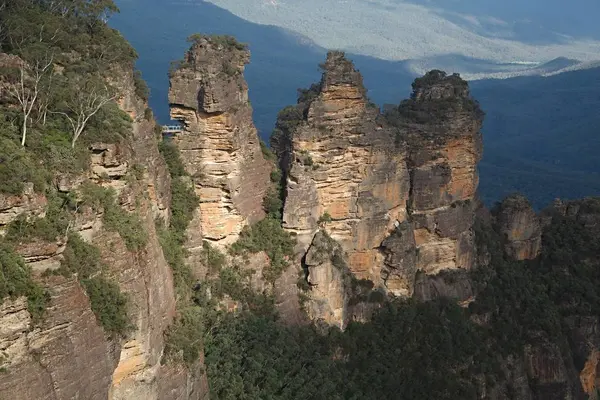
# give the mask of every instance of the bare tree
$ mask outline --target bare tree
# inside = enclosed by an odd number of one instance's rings
[[[118,98],[118,94],[105,83],[100,83],[98,79],[87,79],[81,84],[76,86],[76,91],[73,97],[65,102],[65,111],[52,111],[52,113],[63,115],[69,122],[72,128],[72,148],[74,148],[77,141],[84,131],[90,119],[96,115],[104,106]]]
[[[21,132],[21,145],[25,146],[27,134],[27,130],[30,117],[38,101],[43,90],[43,80],[45,75],[49,73],[53,64],[53,56],[49,56],[44,59],[37,59],[32,63],[27,63],[21,60],[18,64],[18,70],[17,77],[10,82],[7,87],[8,93],[19,103],[23,117]]]

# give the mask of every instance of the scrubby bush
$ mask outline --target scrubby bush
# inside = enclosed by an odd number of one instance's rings
[[[177,318],[166,334],[165,341],[165,355],[163,360],[182,361],[189,365],[193,364],[199,357],[203,347],[204,320],[203,311],[198,307],[191,305],[190,306],[180,309]]]
[[[40,285],[33,281],[31,274],[31,269],[27,266],[22,258],[11,248],[5,244],[0,243],[0,305],[6,297],[15,298],[22,296],[26,296],[28,300],[28,309],[35,321],[40,319],[44,314],[49,298],[47,291]]]
[[[20,216],[8,225],[5,240],[16,243],[29,241],[35,238],[41,239],[49,242],[53,242],[66,235],[72,217],[67,210],[68,204],[68,199],[59,196],[55,194],[49,193],[47,197],[48,199],[48,204],[45,217],[41,218],[33,217],[28,219],[24,214],[18,215]]]
[[[263,251],[270,257],[270,266],[263,273],[267,280],[273,282],[283,271],[288,265],[288,261],[294,254],[295,241],[288,232],[283,229],[279,220],[271,217],[268,217],[251,226],[246,226],[242,231],[238,240],[231,246],[230,250],[233,254],[238,255],[246,253],[257,253]]]
[[[70,234],[65,250],[60,272],[64,274],[76,274],[85,289],[90,301],[91,308],[102,327],[109,335],[124,337],[133,327],[127,313],[128,299],[121,291],[118,285],[104,276],[106,267],[103,265],[99,249],[93,245],[84,241],[79,234]]]
[[[132,328],[127,312],[127,306],[128,302],[127,298],[120,290],[119,286],[115,283],[110,281],[102,276],[97,276],[92,278],[83,280],[82,283],[90,300],[90,305],[99,322],[107,333],[124,337]]]
[[[150,91],[144,79],[143,79],[141,71],[137,70],[134,73],[134,80],[135,92],[136,96],[143,100],[145,102],[149,100]]]

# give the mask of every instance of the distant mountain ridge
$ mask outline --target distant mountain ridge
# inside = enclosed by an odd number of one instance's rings
[[[585,13],[600,7],[585,0],[576,0],[570,7],[580,10],[565,13],[564,5],[533,2],[537,4],[537,8],[514,1],[500,8],[488,0],[480,2],[464,1],[453,2],[429,1],[424,4],[394,0],[308,0],[300,2],[293,0],[250,0],[242,2],[231,0],[204,0],[225,9],[242,18],[258,24],[278,26],[296,32],[309,38],[321,47],[339,49],[353,53],[396,61],[407,61],[411,72],[418,75],[434,68],[463,73],[473,73],[471,60],[486,60],[485,70],[476,75],[469,75],[468,79],[479,79],[495,74],[502,78],[540,73],[537,69],[524,65],[507,67],[506,62],[527,61],[542,64],[561,57],[587,62],[600,59],[600,31]],[[566,18],[572,22],[578,15],[581,19],[567,25],[558,23]],[[505,11],[507,7],[512,10],[512,16]],[[582,26],[578,30],[571,25]],[[551,29],[556,23],[558,30]]]
[[[546,68],[544,74],[550,77],[529,76],[507,79],[484,79],[470,82],[471,89],[487,115],[483,128],[485,151],[480,165],[482,181],[479,191],[488,205],[515,191],[524,192],[538,210],[556,197],[573,198],[600,194],[600,166],[594,158],[600,151],[596,126],[600,126],[600,69],[596,63],[574,64],[565,57],[552,61],[547,65],[533,65],[528,68]],[[151,88],[150,102],[160,121],[169,122],[167,96],[169,63],[182,55],[186,47],[185,38],[194,32],[230,34],[249,44],[253,59],[244,72],[250,86],[249,94],[254,112],[254,120],[263,140],[268,140],[278,112],[283,106],[296,103],[295,89],[305,88],[318,79],[319,71],[315,66],[321,62],[326,51],[302,36],[277,27],[250,23],[208,2],[169,0],[121,0],[117,2],[122,12],[111,19],[111,24],[119,29],[136,48],[140,56],[138,64]],[[415,76],[405,62],[390,61],[347,53],[363,75],[369,98],[378,105],[396,104],[410,93],[410,85]],[[460,62],[469,63],[474,73],[484,72],[488,62],[456,56]],[[469,74],[461,74],[468,80]]]

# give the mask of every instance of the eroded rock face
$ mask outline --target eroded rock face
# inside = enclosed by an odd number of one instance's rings
[[[22,195],[14,195],[0,194],[0,236],[4,235],[5,226],[17,219],[17,217],[22,216],[29,218],[44,217],[47,204],[47,198],[42,194],[34,192],[34,184],[25,182],[24,185],[24,189]]]
[[[410,157],[411,195],[409,203],[410,214],[414,224],[416,244],[418,249],[418,268],[429,274],[435,274],[443,270],[472,268],[475,260],[474,236],[472,229],[474,219],[475,199],[478,182],[477,164],[482,156],[482,137],[480,132],[483,114],[476,103],[470,96],[467,83],[456,75],[448,76],[440,71],[432,71],[414,82],[411,98],[402,102],[398,110],[401,132],[408,144]]]
[[[305,264],[308,274],[308,281],[311,286],[310,300],[306,302],[305,309],[310,318],[315,321],[320,321],[343,329],[348,321],[347,307],[349,299],[349,278],[341,246],[321,230],[315,236],[305,257]]]
[[[180,66],[171,76],[169,98],[172,118],[181,121],[185,127],[172,138],[179,148],[186,169],[192,178],[201,203],[196,215],[189,228],[190,246],[194,252],[202,242],[194,239],[200,237],[222,246],[234,242],[243,227],[264,217],[262,202],[268,188],[271,166],[262,155],[256,129],[252,121],[252,109],[248,100],[248,88],[243,75],[244,67],[249,61],[249,51],[239,44],[221,44],[216,39],[204,38],[198,40],[186,54]]]
[[[102,262],[108,267],[106,273],[128,297],[128,311],[134,330],[123,340],[107,338],[90,307],[87,296],[75,278],[66,280],[61,277],[40,278],[40,274],[59,265],[66,238],[58,238],[56,243],[35,242],[19,244],[16,249],[33,268],[36,278],[47,287],[52,296],[47,316],[37,325],[32,323],[24,301],[15,305],[5,298],[0,315],[0,347],[12,356],[1,362],[9,372],[0,379],[0,398],[23,399],[157,399],[172,399],[163,388],[167,385],[178,392],[177,398],[182,400],[203,399],[208,393],[206,378],[200,361],[195,370],[161,363],[164,346],[164,333],[175,316],[175,296],[171,269],[165,260],[155,229],[155,219],[160,218],[168,221],[171,198],[170,179],[165,163],[158,151],[154,121],[144,118],[146,104],[136,96],[132,70],[116,74],[120,80],[114,83],[120,90],[119,106],[133,119],[131,136],[116,143],[97,143],[90,146],[91,164],[88,173],[76,176],[56,174],[57,189],[63,193],[76,192],[80,184],[89,181],[117,191],[117,205],[127,212],[137,213],[149,241],[137,251],[129,250],[118,233],[107,230],[104,226],[101,212],[85,207],[78,212],[70,231],[80,232],[83,239],[94,244],[100,249]],[[42,215],[31,201],[22,212],[26,215]],[[175,382],[163,382],[176,374]]]
[[[383,288],[387,294],[406,297],[413,295],[417,270],[431,276],[449,270],[469,270],[477,260],[473,229],[478,181],[477,164],[482,154],[481,126],[483,114],[470,95],[467,83],[457,76],[434,71],[415,81],[411,98],[383,115],[367,99],[361,76],[341,52],[330,52],[323,67],[324,71],[320,83],[300,93],[298,105],[282,110],[271,142],[286,178],[286,196],[283,217],[283,227],[297,235],[299,255],[307,254],[317,231],[324,230],[340,245],[348,260],[348,267],[355,280],[371,280],[376,288]],[[430,297],[432,289],[426,289],[422,296]],[[337,304],[339,295],[330,300]]]
[[[383,241],[381,246],[382,250],[385,255],[384,266],[382,272],[382,279],[384,280],[386,288],[396,295],[405,297],[409,297],[413,295],[417,265],[416,244],[412,225],[407,221],[398,224],[395,231]]]
[[[395,229],[395,225],[407,220],[406,205],[409,193],[409,176],[406,164],[406,150],[401,146],[396,146],[392,130],[380,121],[378,109],[369,104],[361,76],[341,52],[330,52],[325,63],[322,81],[307,93],[293,112],[299,113],[294,131],[275,138],[273,144],[282,161],[287,180],[287,191],[283,219],[284,228],[297,234],[299,254],[306,252],[320,226],[340,245],[348,257],[348,267],[357,279],[368,279],[383,285],[381,274],[384,258],[379,249],[384,239]]]
[[[46,284],[51,288],[51,298],[47,313],[43,321],[38,325],[33,326],[31,316],[27,310],[27,301],[24,297],[13,301],[6,299],[0,308],[0,348],[5,356],[0,363],[6,371],[0,380],[0,396],[17,400],[41,399],[46,400],[81,398],[92,399],[108,399],[111,383],[111,375],[118,359],[120,349],[105,338],[104,332],[90,308],[87,296],[75,278],[52,277]]]
[[[540,254],[541,250],[542,233],[540,219],[536,214],[529,202],[523,195],[514,195],[503,200],[498,210],[497,221],[499,231],[505,240],[505,251],[508,256],[517,260],[529,260],[534,259]]]

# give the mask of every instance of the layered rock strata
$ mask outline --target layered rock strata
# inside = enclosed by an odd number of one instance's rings
[[[177,69],[171,74],[169,98],[172,118],[181,122],[184,130],[174,135],[173,140],[179,148],[186,170],[192,178],[195,189],[201,202],[189,229],[190,251],[200,249],[203,238],[221,246],[234,243],[243,227],[264,217],[262,202],[268,188],[271,165],[263,158],[256,129],[252,120],[252,110],[248,97],[248,87],[243,75],[245,64],[249,63],[249,50],[232,39],[228,41],[203,36],[195,42]]]
[[[456,75],[448,76],[440,71],[432,71],[414,82],[411,98],[402,102],[398,110],[400,116],[402,134],[409,145],[411,189],[409,208],[415,231],[415,238],[418,251],[417,268],[429,274],[435,274],[443,270],[472,268],[475,260],[474,236],[472,229],[474,221],[475,199],[478,182],[477,164],[482,156],[482,137],[480,132],[483,114],[470,95],[467,83]]]
[[[306,254],[318,231],[323,230],[340,245],[347,258],[348,269],[356,280],[369,280],[389,294],[407,297],[413,295],[416,271],[435,276],[440,271],[472,268],[476,258],[473,229],[478,179],[476,166],[481,157],[482,149],[480,128],[483,114],[470,95],[467,84],[457,76],[446,76],[442,71],[434,71],[415,81],[413,94],[389,115],[382,116],[377,107],[369,102],[360,74],[341,52],[330,52],[324,65],[321,82],[300,93],[298,105],[282,110],[271,143],[277,154],[286,180],[286,195],[283,216],[284,228],[298,236],[298,254]],[[333,305],[339,303],[340,296],[338,291],[331,299]],[[321,276],[316,269],[313,277]]]
[[[132,69],[118,73],[120,79],[114,84],[122,93],[117,105],[132,118],[131,135],[115,143],[95,143],[90,146],[91,157],[88,172],[78,175],[57,173],[55,181],[57,191],[77,197],[78,189],[83,182],[91,182],[116,190],[117,205],[130,213],[137,213],[148,239],[147,243],[136,251],[129,250],[120,235],[103,227],[103,212],[87,206],[80,208],[70,230],[80,233],[83,239],[95,245],[100,251],[102,263],[107,266],[106,276],[118,285],[128,299],[128,312],[133,328],[130,334],[122,340],[107,336],[90,307],[88,298],[76,278],[66,278],[44,274],[60,266],[66,238],[59,238],[55,244],[38,241],[20,244],[15,248],[33,268],[34,276],[51,294],[46,316],[40,321],[33,321],[27,309],[26,299],[4,300],[0,310],[0,366],[5,372],[0,380],[0,398],[23,399],[70,399],[74,398],[97,399],[172,399],[171,391],[179,393],[176,398],[184,400],[203,399],[208,393],[206,375],[202,373],[201,361],[191,368],[161,363],[164,347],[164,333],[175,317],[175,296],[171,269],[165,260],[155,229],[156,218],[168,219],[170,203],[170,178],[164,161],[158,151],[154,120],[145,118],[146,104],[136,96]],[[11,213],[28,216],[43,216],[46,198],[26,190],[22,196],[8,199],[5,203],[11,205]]]
[[[312,88],[312,93],[307,93],[308,100],[297,107],[303,111],[293,133],[288,139],[281,136],[275,146],[281,160],[286,160],[287,165],[282,165],[287,178],[283,225],[287,230],[297,235],[299,252],[306,252],[316,232],[323,228],[347,253],[349,268],[357,279],[368,279],[383,285],[382,271],[384,256],[379,249],[384,239],[401,223],[407,219],[406,204],[409,193],[409,175],[406,165],[406,153],[403,148],[395,146],[393,131],[379,121],[379,110],[369,103],[360,75],[342,53],[330,52],[324,66],[323,77],[319,85]],[[388,273],[386,282],[392,290],[410,290],[402,283],[396,283],[394,275]],[[289,146],[283,145],[288,140]]]

